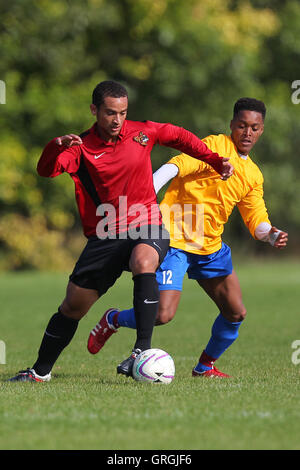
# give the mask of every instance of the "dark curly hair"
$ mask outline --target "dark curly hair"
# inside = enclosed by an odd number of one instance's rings
[[[260,113],[261,113],[263,120],[265,119],[266,112],[266,108],[264,103],[262,101],[251,98],[243,97],[245,98],[241,98],[235,103],[233,111],[233,119],[235,119],[239,113],[241,111],[245,110],[250,111],[254,111]]]
[[[99,109],[105,98],[109,96],[117,98],[124,97],[128,97],[127,89],[123,86],[117,82],[113,81],[103,81],[98,84],[93,91],[92,96],[92,103]]]

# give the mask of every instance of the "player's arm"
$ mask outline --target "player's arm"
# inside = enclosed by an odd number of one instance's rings
[[[171,124],[161,124],[155,123],[157,126],[157,142],[161,145],[171,147],[211,165],[221,176],[225,180],[229,178],[233,173],[233,167],[229,162],[229,158],[222,157],[217,153],[211,151],[201,139],[189,131],[181,127],[175,126]]]
[[[263,184],[259,184],[249,192],[237,205],[240,213],[253,238],[265,242],[269,243],[276,248],[281,249],[287,245],[288,237],[287,233],[271,225],[268,215],[263,196]]]
[[[153,181],[154,187],[156,194],[160,191],[160,189],[172,179],[177,176],[182,177],[194,175],[195,179],[199,178],[204,171],[211,168],[209,165],[200,160],[197,160],[191,157],[186,154],[181,154],[171,158],[168,162],[160,167],[153,175]]]
[[[281,230],[277,228],[266,222],[262,222],[256,227],[255,232],[255,238],[262,241],[269,243],[276,248],[280,249],[284,248],[287,244],[288,238],[288,233]]]
[[[70,134],[65,136],[57,137],[49,142],[44,149],[37,165],[37,171],[40,176],[49,177],[54,177],[64,172],[72,173],[77,171],[79,166],[79,159],[81,152],[79,146],[83,143],[80,137],[74,134]]]
[[[169,163],[162,165],[153,175],[153,181],[155,192],[157,195],[160,190],[166,184],[178,174],[179,170],[179,169],[176,165],[171,163]]]

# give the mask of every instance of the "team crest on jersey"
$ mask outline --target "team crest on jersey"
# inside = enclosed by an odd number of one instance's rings
[[[132,139],[135,139],[133,140],[139,143],[144,146],[146,146],[149,140],[149,138],[141,131],[138,136],[136,136]]]

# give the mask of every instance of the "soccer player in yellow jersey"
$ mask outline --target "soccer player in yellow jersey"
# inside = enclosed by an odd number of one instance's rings
[[[239,328],[246,315],[246,309],[243,303],[240,285],[236,274],[232,267],[231,250],[222,240],[223,228],[236,205],[251,234],[255,239],[270,243],[279,250],[287,245],[288,234],[271,225],[263,197],[263,176],[257,165],[250,158],[249,153],[263,133],[266,110],[264,103],[252,98],[242,98],[235,103],[233,117],[230,125],[231,135],[210,135],[203,140],[212,151],[229,158],[235,173],[227,180],[223,180],[209,165],[182,154],[173,158],[153,175],[156,192],[173,177],[160,206],[164,223],[170,234],[170,248],[156,275],[160,292],[159,308],[156,324],[168,323],[175,315],[180,299],[184,275],[187,273],[190,279],[195,279],[215,303],[220,312],[213,324],[211,337],[191,375],[197,377],[230,377],[217,369],[214,363],[237,338]],[[106,319],[106,331],[98,324],[90,333],[100,350],[108,338],[121,326],[135,328],[134,309],[120,311],[110,308],[101,320]]]

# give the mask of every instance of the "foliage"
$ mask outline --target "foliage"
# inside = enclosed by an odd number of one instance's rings
[[[300,164],[297,155],[300,144],[299,121],[299,105],[291,103],[292,82],[300,78],[300,7],[298,1],[280,2],[267,1],[187,0],[180,2],[173,0],[68,0],[12,0],[8,3],[0,0],[0,79],[6,83],[6,105],[0,105],[0,208],[1,214],[0,245],[2,265],[12,269],[30,265],[30,253],[25,260],[21,249],[8,242],[5,225],[15,217],[14,227],[21,220],[20,231],[25,227],[36,227],[37,220],[42,221],[38,230],[44,240],[45,261],[48,257],[50,242],[52,254],[62,249],[67,259],[72,255],[65,242],[66,232],[76,239],[80,225],[74,200],[73,185],[69,177],[64,175],[52,181],[38,177],[35,166],[43,147],[52,137],[69,132],[80,133],[93,123],[88,107],[94,86],[101,80],[110,78],[121,81],[128,88],[130,96],[129,118],[172,122],[190,129],[201,137],[211,133],[228,132],[234,102],[241,96],[253,96],[266,102],[267,116],[265,133],[252,156],[264,169],[266,198],[274,224],[295,234],[300,226],[300,216],[295,204],[300,195],[297,179]],[[157,148],[153,153],[154,170],[174,154],[173,150]],[[231,239],[239,238],[240,223],[234,214],[230,230]],[[58,254],[45,264],[61,266]],[[45,263],[32,262],[32,267],[44,267]]]

